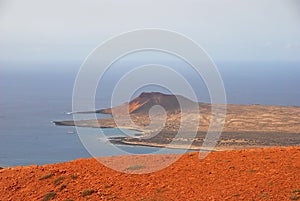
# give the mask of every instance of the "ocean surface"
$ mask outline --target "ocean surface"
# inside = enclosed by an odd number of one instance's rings
[[[81,142],[74,127],[54,126],[50,121],[72,119],[72,115],[66,113],[72,111],[72,92],[77,70],[52,71],[34,70],[29,71],[6,68],[0,69],[0,167],[23,165],[38,164],[39,165],[73,160],[79,158],[86,158],[91,156]],[[239,104],[256,104],[275,105],[300,106],[300,67],[299,63],[286,63],[251,63],[243,64],[239,63],[229,64],[225,63],[217,64],[225,85],[228,103]],[[131,153],[151,153],[157,151],[157,148],[137,146],[123,146],[120,148]],[[206,91],[201,94],[201,89],[205,87],[199,85],[197,94],[201,102],[209,102],[209,97]],[[108,106],[109,99],[98,94],[96,98],[100,108]],[[124,134],[119,129],[105,129],[105,135],[110,136],[119,136]],[[109,150],[102,149],[102,156],[110,155]],[[93,136],[97,142],[101,145],[101,141],[97,136]],[[147,88],[146,91],[156,90],[156,88]]]

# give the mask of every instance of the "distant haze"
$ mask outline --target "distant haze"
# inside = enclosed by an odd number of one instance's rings
[[[198,43],[217,61],[298,61],[300,56],[300,4],[298,0],[195,0],[188,1],[170,0],[161,1],[118,0],[78,0],[74,1],[68,0],[63,1],[53,0],[44,1],[32,0],[0,0],[0,68],[9,67],[35,69],[60,69],[62,65],[56,64],[65,64],[65,68],[77,68],[88,54],[94,48],[105,40],[117,34],[135,29],[148,28],[159,28],[172,30],[186,35]],[[44,63],[49,63],[54,65],[40,65]]]

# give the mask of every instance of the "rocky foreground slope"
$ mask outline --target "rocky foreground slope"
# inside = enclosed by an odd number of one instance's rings
[[[51,165],[7,168],[0,170],[0,200],[64,200],[143,200],[147,201],[160,200],[269,200],[300,200],[300,147],[291,147],[289,148],[275,148],[216,152],[210,153],[205,159],[199,160],[197,153],[189,153],[182,156],[177,162],[162,170],[147,174],[132,174],[151,167],[151,164],[143,166],[132,164],[125,169],[126,174],[109,169],[94,159],[80,159],[75,161]],[[135,156],[124,156],[122,157],[112,157],[107,159],[122,163]],[[163,156],[155,155],[152,162],[161,163]]]

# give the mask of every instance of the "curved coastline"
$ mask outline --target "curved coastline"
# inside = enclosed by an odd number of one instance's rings
[[[96,128],[115,128],[131,130],[138,132],[140,134],[133,137],[120,138],[109,139],[114,143],[129,145],[175,148],[186,148],[188,144],[192,144],[190,149],[195,150],[200,150],[211,122],[211,104],[203,103],[196,103],[182,97],[151,92],[153,93],[143,93],[131,101],[115,107],[94,111],[98,113],[111,114],[113,110],[117,111],[117,114],[122,115],[124,111],[129,109],[131,121],[126,118],[120,118],[117,125],[113,117],[96,119],[73,121],[53,121],[54,124],[60,126],[72,126]],[[255,105],[234,105],[228,104],[224,127],[216,147],[211,150],[244,149],[262,147],[291,146],[300,146],[300,126],[299,122],[300,112],[300,107],[277,106]],[[164,127],[159,131],[153,128],[160,128],[160,125],[156,126],[151,124],[152,123],[149,117],[149,109],[155,105],[160,105],[164,107],[167,113],[167,118],[165,119],[160,115],[155,116],[157,122],[164,122]],[[188,113],[181,113],[178,105],[177,98],[181,98],[187,105],[192,104],[199,104],[199,111],[190,110]],[[182,117],[191,121],[188,127],[186,127],[180,139],[176,139],[176,135],[180,128]],[[198,126],[197,135],[192,139],[190,134],[194,132],[194,119],[198,120]],[[213,120],[218,121],[223,121],[222,116],[218,116]],[[224,107],[219,107],[220,111]],[[175,139],[175,144],[171,143]]]

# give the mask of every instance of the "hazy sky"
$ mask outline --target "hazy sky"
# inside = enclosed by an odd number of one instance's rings
[[[215,60],[231,60],[235,61],[244,60],[250,61],[261,60],[300,60],[300,1],[296,0],[191,0],[187,1],[181,0],[154,0],[148,1],[132,0],[27,0],[0,0],[0,67],[7,64],[20,63],[24,64],[28,63],[83,61],[90,51],[103,41],[117,34],[135,29],[146,28],[160,28],[172,30],[186,35],[201,45],[211,56]]]

